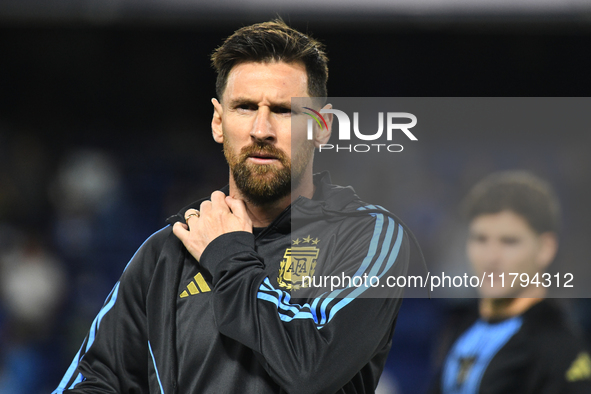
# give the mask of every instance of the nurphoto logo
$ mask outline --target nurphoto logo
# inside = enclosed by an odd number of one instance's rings
[[[320,152],[328,150],[352,152],[360,152],[362,153],[372,151],[402,152],[403,148],[402,144],[395,144],[379,143],[380,137],[383,142],[384,126],[386,122],[386,141],[391,142],[396,132],[402,132],[406,137],[412,141],[418,141],[417,137],[409,130],[417,125],[417,117],[411,113],[405,112],[387,112],[384,117],[384,112],[378,112],[378,130],[372,134],[363,134],[359,128],[359,112],[353,112],[353,133],[356,138],[363,141],[374,141],[377,143],[345,144],[322,144],[318,147]],[[307,136],[308,140],[313,140],[313,130],[315,121],[321,129],[328,128],[328,124],[322,114],[334,114],[338,122],[338,141],[351,141],[351,124],[349,116],[343,111],[336,109],[323,109],[317,111],[309,107],[302,107],[311,112],[302,112],[312,118],[307,121]],[[405,123],[399,121],[405,119],[411,121]]]

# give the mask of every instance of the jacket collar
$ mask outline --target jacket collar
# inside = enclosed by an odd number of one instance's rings
[[[345,187],[333,185],[328,170],[314,175],[313,181],[315,186],[315,192],[312,199],[306,198],[301,196],[294,200],[270,225],[273,229],[281,233],[287,233],[291,232],[292,219],[298,222],[302,221],[314,221],[324,216],[324,210],[341,211],[350,203],[355,200],[359,200],[352,187],[349,186]],[[184,214],[189,208],[198,209],[202,202],[210,198],[206,197],[194,202],[180,210],[177,214],[170,217],[165,221],[172,225],[178,221],[184,222]],[[227,195],[229,192],[229,185],[219,189]]]

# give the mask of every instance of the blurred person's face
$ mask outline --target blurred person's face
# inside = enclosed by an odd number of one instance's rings
[[[288,195],[292,188],[296,188],[305,173],[312,174],[312,160],[315,141],[308,141],[303,134],[296,138],[292,138],[291,127],[292,116],[291,109],[291,97],[309,97],[307,91],[307,76],[305,66],[299,63],[269,62],[270,63],[248,62],[238,64],[231,69],[221,103],[214,99],[214,116],[212,122],[213,135],[216,142],[223,143],[225,156],[230,168],[230,179],[248,200],[256,205],[265,205]],[[292,155],[292,143],[296,144],[293,158]]]
[[[506,210],[498,213],[481,215],[474,218],[470,224],[467,251],[468,258],[479,278],[486,272],[484,283],[480,290],[482,298],[510,298],[536,296],[541,288],[534,285],[523,287],[519,275],[511,287],[514,277],[509,273],[528,274],[531,282],[537,272],[539,282],[543,282],[542,274],[554,258],[557,248],[557,241],[554,233],[537,234],[523,217],[511,211]],[[491,279],[487,276],[493,273],[495,287],[491,287]],[[501,278],[498,276],[504,273],[504,287],[501,286]]]

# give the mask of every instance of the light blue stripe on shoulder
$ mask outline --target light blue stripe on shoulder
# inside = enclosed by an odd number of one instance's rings
[[[61,381],[56,389],[51,393],[54,394],[60,394],[67,388],[65,387],[70,380],[74,373],[78,365],[79,358],[82,351],[83,344],[82,343],[81,347],[76,355],[73,360]]]
[[[396,244],[392,253],[390,250],[391,239],[394,232],[395,222],[390,218],[388,218],[388,225],[386,229],[386,235],[381,247],[380,254],[374,263],[369,274],[367,274],[367,265],[363,264],[365,270],[361,272],[358,271],[354,276],[363,277],[366,273],[369,277],[374,276],[381,277],[386,270],[383,270],[381,274],[377,275],[388,253],[397,257],[400,245],[396,248]],[[322,318],[321,323],[326,324],[334,317],[334,314],[347,305],[350,301],[345,301],[355,298],[368,289],[364,286],[358,287],[336,304],[331,310],[330,315],[326,316],[326,311],[329,304],[342,292],[347,289],[342,289],[336,290],[330,294],[328,299],[323,302],[321,308],[321,312]],[[376,250],[383,228],[383,215],[377,214],[381,219],[380,224],[380,232],[376,234],[375,230],[370,245],[370,251],[364,261],[371,255],[371,261],[375,255],[375,250],[371,251],[371,243],[375,242]],[[401,243],[401,233],[398,234]],[[376,220],[376,226],[378,225]]]
[[[167,229],[171,225],[168,225],[157,231],[148,237],[136,251],[130,260],[129,260],[124,269],[123,272],[125,272],[130,264],[133,260],[137,254],[148,241],[161,232]]]
[[[361,276],[365,271],[375,256],[379,243],[380,236],[382,232],[383,228],[384,220],[384,216],[380,214],[376,214],[376,222],[374,226],[374,230],[370,242],[367,255],[366,256],[356,272],[353,276]]]
[[[94,342],[95,337],[100,325],[100,323],[105,315],[114,305],[116,301],[120,282],[118,281],[105,300],[110,300],[101,309],[93,321],[88,336],[87,346],[82,354],[82,346],[74,358],[56,390],[51,394],[60,394],[65,390],[68,383],[72,378],[76,370],[81,359],[90,348]],[[126,265],[123,271],[124,272],[140,250],[152,237],[168,228],[168,225],[154,233],[144,241]],[[83,375],[79,375],[74,382],[75,383],[68,388],[73,388],[75,384],[81,382],[77,380]]]
[[[331,320],[339,310],[350,303],[353,299],[357,297],[369,288],[362,286],[357,288],[346,298],[341,299],[336,305],[331,308],[330,314],[327,322]],[[398,225],[399,229],[397,237],[393,248],[390,254],[389,261],[387,266],[392,266],[398,257],[403,237],[403,230],[401,225]],[[385,269],[378,277],[380,278],[388,271]]]
[[[398,232],[394,246],[390,252],[386,266],[383,270],[378,276],[380,279],[387,272],[391,269],[397,259],[404,235],[404,230],[402,225],[398,224],[397,228]],[[396,223],[390,218],[389,218],[394,225]]]
[[[371,269],[368,277],[377,276],[377,275],[381,267],[383,262],[390,251],[390,247],[392,240],[394,232],[395,227],[395,223],[392,218],[388,217],[388,224],[386,233],[379,256],[378,257],[379,264],[374,264]]]
[[[157,380],[159,384],[161,394],[164,394],[163,386],[162,385],[159,374],[155,359],[151,346],[150,341],[148,341],[148,345],[149,349],[152,359],[156,374]]]
[[[77,384],[85,380],[82,374],[80,372],[72,384],[69,388],[70,389],[74,388]]]
[[[361,278],[375,257],[378,248],[380,237],[383,231],[384,215],[378,214],[369,214],[376,218],[374,229],[366,257],[363,260],[360,266],[352,277],[357,276]],[[329,304],[342,293],[346,289],[339,289],[333,291],[322,303],[320,308],[321,322],[324,325],[327,321],[326,310]],[[357,210],[375,209],[374,208],[373,204],[366,207],[361,207]]]
[[[111,293],[107,299],[110,297],[109,302],[105,304],[93,321],[89,335],[89,339],[86,346],[85,353],[91,347],[94,342],[96,334],[98,331],[101,322],[103,318],[112,308],[116,302],[118,294],[118,290],[121,282],[117,282]]]
[[[107,298],[111,297],[108,303],[103,306],[94,320],[89,331],[87,344],[84,350],[84,355],[94,342],[97,331],[101,321],[107,312],[109,312],[116,302],[118,290],[120,282],[118,281]],[[66,386],[73,376],[77,368],[81,358],[82,346],[70,365],[58,387],[53,393],[62,393],[66,388]],[[71,389],[83,380],[83,376],[79,374],[72,384],[68,388]]]

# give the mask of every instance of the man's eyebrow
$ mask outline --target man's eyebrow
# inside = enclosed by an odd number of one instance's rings
[[[242,97],[238,97],[230,101],[229,104],[230,107],[234,107],[240,105],[249,105],[258,106],[258,102],[251,99],[246,98]],[[270,105],[271,108],[275,107],[290,108],[291,108],[291,100],[285,100],[287,101],[283,101],[271,102]]]
[[[287,101],[283,101],[273,102],[271,103],[271,107],[278,107],[291,108],[291,100]]]
[[[253,100],[242,97],[238,97],[230,101],[229,105],[230,107],[234,107],[240,105],[253,105],[258,106],[258,103]]]

